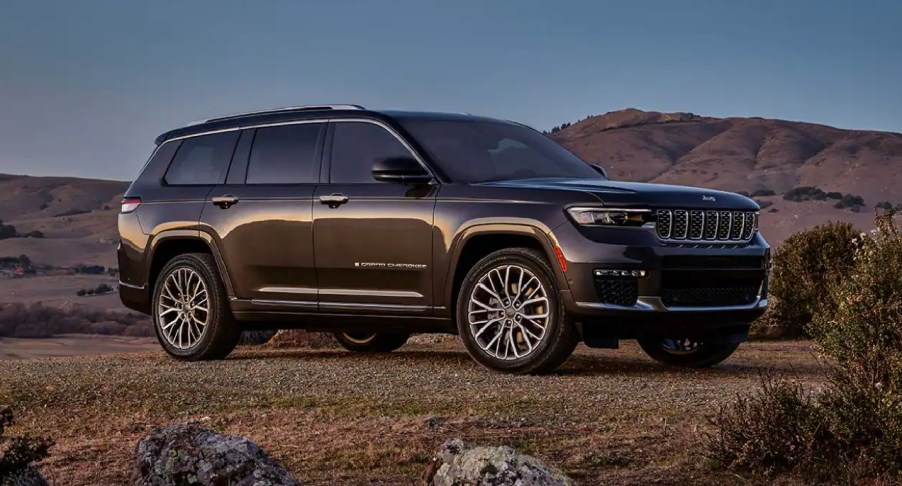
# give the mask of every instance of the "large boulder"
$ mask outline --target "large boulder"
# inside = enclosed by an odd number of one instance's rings
[[[445,442],[435,454],[425,472],[424,479],[428,485],[439,486],[462,486],[466,485],[493,486],[556,486],[571,485],[572,481],[560,472],[551,469],[534,457],[522,454],[509,447],[474,447],[458,439],[452,439]]]
[[[156,429],[141,439],[137,447],[134,471],[134,484],[144,486],[222,485],[239,486],[291,486],[300,484],[280,464],[269,458],[258,445],[244,437],[222,435],[194,424],[180,424]]]

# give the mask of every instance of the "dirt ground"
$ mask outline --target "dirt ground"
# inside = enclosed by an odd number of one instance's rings
[[[701,454],[702,435],[708,428],[706,419],[718,406],[758,387],[760,372],[768,369],[816,387],[822,383],[821,369],[808,342],[746,343],[728,362],[709,370],[678,370],[652,363],[633,343],[618,350],[592,350],[582,347],[558,373],[546,376],[509,376],[488,371],[473,363],[456,341],[410,345],[387,355],[356,355],[339,350],[241,349],[224,362],[180,363],[169,360],[160,351],[104,356],[0,361],[0,403],[10,403],[18,413],[18,423],[10,433],[52,436],[58,443],[40,469],[53,485],[126,484],[137,439],[155,425],[194,420],[223,432],[251,437],[306,484],[416,484],[432,452],[447,438],[460,437],[481,445],[510,445],[535,455],[570,475],[579,484],[774,484],[772,480],[712,472]]]
[[[19,278],[0,278],[0,303],[9,303],[20,302],[29,304],[39,302],[47,306],[62,307],[74,304],[83,305],[93,310],[125,310],[120,301],[118,292],[95,296],[77,296],[76,292],[80,289],[95,288],[102,283],[115,287],[118,278],[105,275],[66,275],[50,276],[42,275]]]

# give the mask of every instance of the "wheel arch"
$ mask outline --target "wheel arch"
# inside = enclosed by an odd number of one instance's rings
[[[160,273],[167,262],[178,255],[190,253],[204,253],[212,255],[215,261],[228,296],[234,296],[230,279],[214,240],[209,234],[195,230],[169,230],[161,233],[151,241],[147,265],[147,272],[148,290],[152,292]]]
[[[538,227],[525,224],[486,224],[471,227],[461,233],[452,247],[450,263],[447,276],[443,301],[452,317],[456,314],[455,309],[460,288],[467,273],[479,260],[500,249],[518,247],[532,248],[542,253],[546,258],[553,271],[555,280],[559,289],[567,289],[566,277],[555,255],[555,244],[547,234]]]

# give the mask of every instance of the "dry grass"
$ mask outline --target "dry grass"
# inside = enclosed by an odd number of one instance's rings
[[[763,367],[819,387],[821,373],[807,342],[748,343],[726,364],[710,370],[673,370],[654,364],[632,345],[617,351],[580,349],[558,374],[547,376],[507,376],[483,370],[471,361],[457,343],[409,345],[390,355],[369,356],[331,350],[243,349],[222,363],[177,363],[158,353],[0,362],[0,401],[12,404],[18,413],[17,434],[49,435],[58,442],[41,468],[53,484],[119,484],[127,481],[135,442],[149,427],[174,421],[199,420],[223,432],[246,435],[254,440],[307,484],[415,484],[432,451],[448,437],[461,437],[480,444],[508,444],[533,454],[564,470],[581,484],[718,484],[743,478],[711,472],[698,452],[699,433],[706,427],[705,416],[737,394],[758,386],[758,373]]]

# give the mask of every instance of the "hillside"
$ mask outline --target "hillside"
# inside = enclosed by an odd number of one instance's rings
[[[98,264],[106,266],[115,266],[116,218],[122,194],[129,184],[125,182],[58,177],[38,177],[7,175],[0,174],[0,220],[7,224],[12,224],[21,235],[35,230],[42,232],[46,238],[13,238],[0,240],[0,256],[15,256],[26,254],[36,263],[58,266],[71,266],[79,264]]]
[[[757,118],[714,118],[685,113],[661,113],[627,109],[587,118],[555,131],[553,137],[585,160],[604,166],[613,179],[689,185],[752,193],[758,190],[773,190],[777,195],[758,199],[773,204],[762,212],[762,229],[769,240],[777,244],[793,232],[832,220],[850,221],[863,228],[870,228],[874,204],[886,201],[896,205],[902,202],[902,134],[870,131],[844,130],[816,124]],[[857,212],[832,207],[836,200],[791,202],[780,197],[787,191],[798,186],[814,186],[823,190],[863,196],[865,203]]]

